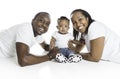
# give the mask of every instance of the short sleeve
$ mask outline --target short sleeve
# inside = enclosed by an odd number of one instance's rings
[[[70,40],[73,40],[74,38],[72,34],[70,32],[69,34]]]
[[[37,35],[39,36],[35,37],[37,43],[41,43],[45,41],[42,35]]]
[[[58,37],[58,33],[59,32],[55,31],[52,36],[53,37],[56,39]]]
[[[16,33],[16,42],[20,42],[25,44],[29,46],[31,46],[33,42],[34,41],[32,41],[34,37],[31,29],[29,28],[31,27],[23,26],[25,27],[22,26],[20,27],[19,28]]]
[[[88,30],[88,36],[89,40],[92,40],[100,37],[105,36],[105,26],[104,28],[105,25],[101,23],[97,22],[93,22],[90,26]]]

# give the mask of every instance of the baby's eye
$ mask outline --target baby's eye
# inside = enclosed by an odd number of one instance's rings
[[[64,27],[69,27],[67,26],[66,26]]]
[[[58,27],[63,27],[61,25]]]

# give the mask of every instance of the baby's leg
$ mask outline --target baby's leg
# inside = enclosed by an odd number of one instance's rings
[[[82,60],[82,56],[78,54],[74,54],[73,56],[73,54],[69,56],[68,61],[70,63],[76,63]]]
[[[58,53],[56,56],[55,60],[59,62],[60,63],[67,63],[67,59],[62,53]]]

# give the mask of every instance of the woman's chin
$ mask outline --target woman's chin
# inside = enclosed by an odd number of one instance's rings
[[[84,29],[80,29],[79,31],[80,33],[84,33],[86,31]]]

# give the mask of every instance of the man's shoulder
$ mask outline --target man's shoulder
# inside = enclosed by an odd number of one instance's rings
[[[23,27],[27,26],[31,26],[31,23],[27,22],[23,22],[25,23],[18,24],[15,26],[25,26]]]
[[[24,30],[27,29],[28,29],[32,26],[31,23],[26,22],[24,23],[23,23],[15,25],[18,29],[23,29],[21,30],[25,29]]]

